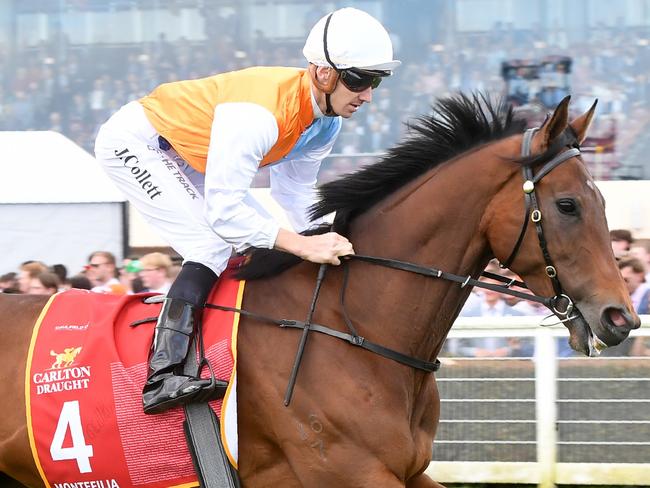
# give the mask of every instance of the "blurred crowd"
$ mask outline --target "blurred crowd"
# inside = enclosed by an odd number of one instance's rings
[[[180,270],[181,264],[179,260],[161,252],[148,253],[138,257],[134,256],[123,260],[120,264],[110,251],[94,251],[88,256],[87,263],[81,270],[69,276],[67,268],[61,264],[50,265],[36,260],[28,260],[19,265],[17,271],[12,271],[0,276],[0,293],[51,295],[73,288],[89,290],[98,293],[129,294],[145,292],[166,294],[173,280]]]
[[[501,63],[515,59],[540,59],[547,55],[566,55],[572,58],[571,90],[580,105],[586,106],[598,97],[601,114],[616,122],[619,149],[626,151],[649,120],[650,86],[650,47],[644,34],[623,28],[593,29],[587,41],[572,44],[565,31],[516,30],[511,26],[498,24],[486,32],[456,33],[448,44],[415,42],[395,36],[394,43],[404,64],[376,90],[373,102],[345,123],[333,152],[343,155],[382,152],[402,138],[407,120],[427,112],[435,98],[461,90],[465,92],[480,90],[495,94],[504,94],[504,83],[501,77]],[[305,66],[301,51],[302,43],[269,39],[259,30],[252,39],[245,39],[226,27],[234,24],[216,19],[219,35],[211,35],[205,42],[169,41],[163,33],[155,43],[107,45],[101,43],[73,45],[63,37],[33,46],[17,47],[17,55],[11,57],[8,47],[0,44],[0,65],[11,68],[0,70],[0,130],[54,130],[62,133],[92,153],[97,127],[123,104],[143,96],[161,83],[204,76],[254,65]],[[369,160],[363,158],[339,157],[328,160],[322,170],[321,180],[326,181]],[[317,8],[305,25],[323,13]],[[262,175],[258,185],[266,183]]]

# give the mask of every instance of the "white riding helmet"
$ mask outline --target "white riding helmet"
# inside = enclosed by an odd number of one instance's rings
[[[393,59],[393,47],[388,33],[381,23],[364,11],[350,7],[337,10],[321,18],[312,29],[309,34],[302,52],[307,60],[317,66],[329,66],[333,65],[338,69],[357,68],[371,70],[391,71],[402,63]],[[327,36],[325,40],[324,33],[328,17]],[[325,48],[332,63],[328,62]]]

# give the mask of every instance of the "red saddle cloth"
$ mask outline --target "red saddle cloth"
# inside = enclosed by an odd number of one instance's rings
[[[152,416],[143,414],[141,394],[148,370],[147,362],[156,320],[131,328],[134,321],[158,316],[161,305],[143,304],[144,295],[118,296],[73,290],[52,296],[34,327],[26,369],[26,400],[29,437],[35,462],[46,486],[57,488],[104,488],[127,487],[160,488],[198,486],[182,427],[184,416],[181,408]],[[212,366],[216,377],[231,382],[225,399],[209,403],[222,421],[222,439],[228,451],[224,422],[226,404],[236,405],[235,381],[236,337],[239,314],[206,308],[203,317],[203,333],[206,355]],[[235,280],[225,273],[209,297],[209,303],[240,307],[245,282]],[[236,456],[228,452],[234,465]],[[203,376],[210,376],[204,367]]]

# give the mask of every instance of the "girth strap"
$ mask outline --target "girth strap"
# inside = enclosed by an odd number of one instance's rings
[[[191,403],[183,405],[185,416],[184,429],[188,446],[191,454],[195,470],[200,480],[200,486],[204,488],[240,488],[239,476],[228,460],[226,452],[221,440],[219,420],[207,402],[200,403]],[[200,367],[197,363],[197,356],[195,343],[202,341],[201,337],[202,333],[199,327],[197,335],[191,343],[184,367],[184,373],[193,376],[200,376]]]

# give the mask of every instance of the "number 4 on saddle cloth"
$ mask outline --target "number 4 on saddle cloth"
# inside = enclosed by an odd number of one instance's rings
[[[79,482],[95,482],[95,486],[103,488],[136,486],[144,488],[182,487],[199,486],[183,431],[184,409],[178,408],[153,416],[144,414],[142,407],[142,388],[148,372],[148,357],[156,320],[134,327],[130,325],[145,318],[158,316],[161,304],[145,304],[142,299],[151,295],[118,296],[73,290],[52,296],[34,327],[26,371],[26,401],[29,436],[35,462],[46,486],[73,486]],[[220,420],[222,441],[231,464],[236,467],[237,458],[236,393],[236,343],[239,314],[207,308],[203,315],[203,336],[205,355],[217,379],[229,382],[224,399],[213,401],[209,404]],[[209,302],[239,308],[243,294],[244,282],[233,279],[233,270],[229,269],[222,276],[209,297]],[[208,368],[203,368],[202,377],[209,377]]]

